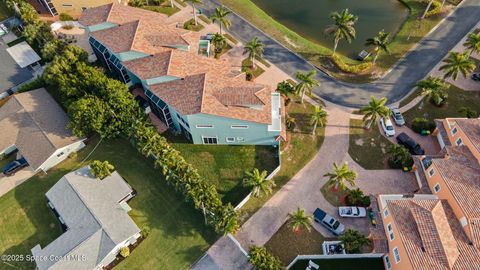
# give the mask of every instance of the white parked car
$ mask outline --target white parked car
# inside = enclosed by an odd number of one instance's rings
[[[351,206],[348,206],[344,207],[339,207],[339,215],[342,217],[366,217],[366,208],[362,207]]]
[[[381,118],[380,120],[380,124],[385,134],[385,135],[390,137],[395,136],[395,130],[393,125],[390,119],[391,118]]]
[[[405,125],[405,121],[401,113],[398,109],[392,109],[391,112],[393,118],[395,123],[399,126],[401,126]]]

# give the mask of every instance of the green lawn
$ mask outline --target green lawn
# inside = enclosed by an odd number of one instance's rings
[[[0,21],[2,21],[8,18],[13,15],[11,11],[7,8],[6,3],[5,1],[0,1]]]
[[[383,169],[388,168],[386,152],[391,142],[382,135],[377,127],[377,123],[373,124],[370,130],[365,130],[362,120],[352,119],[350,121],[349,149],[348,151],[353,160],[354,160],[361,166],[366,169]]]
[[[318,151],[324,139],[324,128],[317,128],[316,136],[312,136],[312,127],[309,122],[310,117],[314,110],[314,106],[308,103],[300,104],[297,98],[292,98],[292,101],[287,108],[287,113],[296,119],[296,127],[294,132],[287,132],[288,142],[282,142],[281,169],[273,179],[277,185],[272,195],[258,198],[251,198],[246,205],[241,208],[241,217],[242,221],[246,221],[246,219],[254,213],[277,191],[284,185],[301,169],[311,160]]]
[[[172,7],[171,7],[169,3],[167,4],[164,3],[164,4],[157,6],[143,6],[140,8],[144,9],[160,13],[165,14],[168,16],[170,16],[176,13],[181,10],[176,6]]]
[[[348,190],[334,190],[334,188],[328,186],[327,182],[321,189],[322,194],[324,197],[331,205],[336,206],[344,206],[345,204],[345,197],[348,193]]]
[[[218,191],[224,202],[230,202],[235,206],[250,192],[249,188],[243,187],[242,182],[245,171],[257,168],[260,170],[265,170],[269,173],[273,171],[278,165],[277,158],[277,149],[271,146],[249,145],[242,146],[236,145],[194,145],[188,142],[181,137],[174,137],[168,134],[168,138],[174,148],[180,151],[182,156],[197,169],[200,175],[216,186]]]
[[[338,270],[366,269],[371,270],[384,270],[385,268],[382,258],[359,258],[357,259],[312,259],[318,266],[319,264],[319,269]],[[305,260],[299,260],[289,269],[294,270],[305,270],[308,265],[309,259]]]
[[[430,120],[446,118],[447,117],[466,117],[458,112],[461,107],[468,107],[480,113],[480,92],[476,91],[465,91],[455,86],[451,85],[449,89],[447,90],[448,94],[448,100],[447,104],[441,107],[437,107],[431,103],[426,99],[421,102],[411,109],[403,114],[406,120],[407,125],[411,125],[414,118],[419,117],[424,117]]]
[[[270,239],[265,245],[265,246],[269,251],[280,259],[285,266],[291,263],[297,255],[318,254],[323,254],[322,247],[322,243],[326,240],[334,240],[334,238],[325,239],[321,233],[312,228],[310,232],[303,230],[295,234],[286,222]]]
[[[257,6],[250,0],[221,0],[221,2],[239,14],[290,49],[300,54],[309,61],[320,68],[327,69],[330,74],[342,80],[358,83],[368,81],[372,79],[369,74],[353,75],[341,72],[331,64],[329,57],[332,53],[331,49],[320,45],[309,40],[301,36],[278,22]],[[392,66],[440,21],[445,14],[440,15],[425,19],[420,24],[417,19],[424,9],[424,5],[417,0],[400,0],[410,9],[410,14],[395,37],[390,45],[391,55],[382,54],[377,61],[377,66],[382,70],[386,70]],[[341,55],[342,60],[348,64],[357,64],[360,62]]]
[[[176,193],[172,187],[167,185],[159,171],[153,168],[153,162],[144,158],[124,138],[102,142],[89,159],[109,160],[119,172],[139,194],[128,203],[133,210],[129,213],[140,228],[147,226],[151,229],[150,235],[134,250],[130,256],[119,264],[115,269],[187,269],[217,238],[212,228],[204,226],[203,216],[189,204],[184,202],[184,198]],[[43,247],[60,235],[61,231],[53,214],[46,206],[45,192],[50,188],[65,174],[81,166],[79,162],[93,147],[96,142],[91,142],[86,149],[81,151],[77,158],[68,160],[47,173],[36,176],[0,198],[0,254],[30,254],[30,249],[39,242]],[[14,263],[14,267],[8,268],[0,263],[0,268],[15,269],[33,269],[33,263]]]
[[[251,63],[250,59],[247,58],[242,61],[242,72],[246,72],[248,71],[252,72],[252,73],[255,79],[256,78],[260,76],[260,75],[264,73],[264,70],[258,65],[256,65],[255,70],[252,70],[252,61]]]
[[[200,21],[198,18],[197,23],[197,25],[195,25],[195,22],[193,18],[188,20],[184,23],[184,29],[185,29],[198,32],[205,28],[204,27],[199,21]]]

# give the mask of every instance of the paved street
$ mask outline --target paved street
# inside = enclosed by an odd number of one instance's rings
[[[423,39],[413,51],[395,65],[392,71],[382,78],[373,83],[356,85],[337,81],[320,72],[317,76],[322,85],[314,90],[317,95],[329,101],[343,106],[358,107],[366,104],[372,95],[379,97],[384,96],[392,103],[407,95],[417,81],[425,77],[432,68],[478,23],[480,16],[480,0],[464,0],[451,16],[427,37]],[[300,57],[293,53],[234,13],[231,17],[232,23],[230,31],[244,42],[256,37],[266,44],[264,57],[291,76],[298,71],[312,70],[313,66]],[[211,11],[215,6],[216,0],[205,0],[202,8]]]

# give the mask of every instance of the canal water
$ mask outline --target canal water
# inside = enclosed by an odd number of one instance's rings
[[[365,48],[364,45],[367,38],[373,37],[382,29],[393,34],[397,32],[408,15],[408,10],[399,0],[289,0],[252,0],[262,9],[279,22],[306,38],[329,48],[333,48],[333,37],[325,34],[325,28],[333,23],[329,13],[349,8],[350,12],[359,17],[355,27],[357,36],[350,45],[345,40],[341,40],[337,50],[347,56],[354,57]]]

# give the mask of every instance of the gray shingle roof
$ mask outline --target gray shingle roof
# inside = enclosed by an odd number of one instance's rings
[[[42,249],[33,248],[31,253],[35,256],[73,256],[78,255],[83,256],[84,260],[38,261],[37,265],[40,270],[45,269],[92,269],[105,258],[114,247],[141,231],[140,230],[119,203],[132,192],[131,188],[116,171],[101,181],[90,175],[88,166],[63,176],[45,195],[65,222],[69,229],[55,240]]]
[[[36,90],[14,95],[0,109],[0,144],[0,151],[12,145],[15,145],[33,168],[38,169],[56,150],[76,142],[81,139],[73,135],[71,131],[67,129],[68,119],[67,115],[44,88],[41,88]]]

